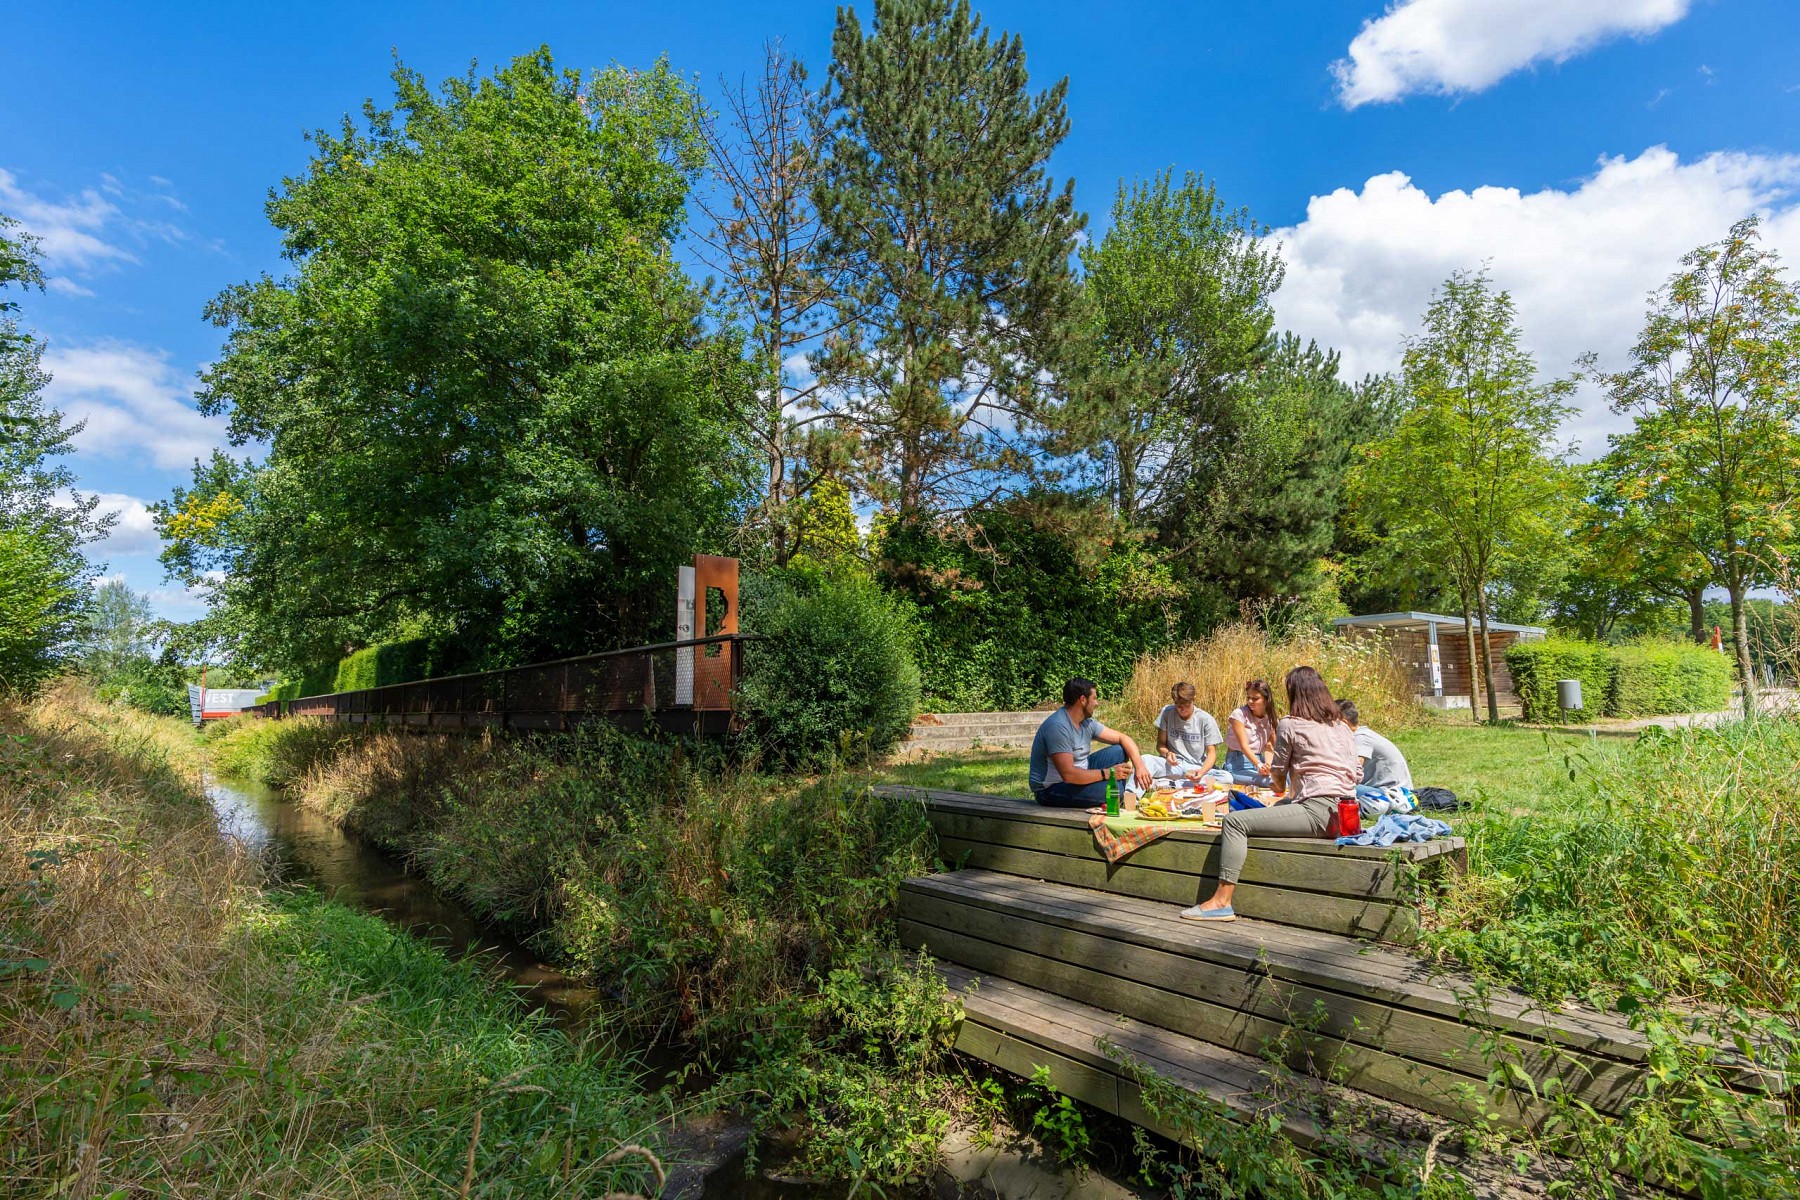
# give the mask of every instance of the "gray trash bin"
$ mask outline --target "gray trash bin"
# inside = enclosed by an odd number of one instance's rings
[[[1581,710],[1583,706],[1581,681],[1577,679],[1564,679],[1557,682],[1558,703],[1560,708],[1566,711],[1573,710]]]

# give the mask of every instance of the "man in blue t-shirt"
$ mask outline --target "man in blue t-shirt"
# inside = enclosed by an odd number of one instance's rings
[[[1104,803],[1107,776],[1122,780],[1129,792],[1140,792],[1149,786],[1152,778],[1133,739],[1096,721],[1097,686],[1089,680],[1074,677],[1063,686],[1064,707],[1050,714],[1038,729],[1030,749],[1029,790],[1041,805],[1056,807],[1089,807]],[[1104,742],[1108,748],[1090,753],[1094,741]],[[1135,807],[1135,800],[1128,796],[1126,807]]]

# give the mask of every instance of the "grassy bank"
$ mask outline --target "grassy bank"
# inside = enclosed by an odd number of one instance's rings
[[[648,1164],[621,1147],[644,1139],[658,1112],[636,1088],[629,1062],[570,1041],[465,966],[378,921],[307,894],[265,894],[256,864],[218,837],[200,782],[201,757],[192,735],[177,723],[101,706],[72,686],[31,705],[0,707],[0,979],[0,1172],[6,1193],[87,1196],[151,1194],[414,1196],[468,1193],[571,1196],[647,1186]]]
[[[287,789],[290,795],[402,857],[442,891],[485,918],[507,924],[564,967],[596,983],[638,1035],[676,1041],[721,1079],[710,1100],[744,1109],[765,1126],[805,1117],[805,1164],[836,1176],[860,1172],[884,1181],[918,1176],[928,1167],[951,1113],[961,1106],[957,1083],[936,1070],[947,1054],[950,1014],[933,979],[919,975],[895,944],[891,919],[900,880],[929,870],[932,838],[917,804],[876,798],[857,777],[773,778],[694,758],[691,750],[597,729],[562,737],[505,739],[347,728],[318,722],[241,720],[222,724],[208,736],[218,764]]]

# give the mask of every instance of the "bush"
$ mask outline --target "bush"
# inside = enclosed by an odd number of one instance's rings
[[[1584,707],[1579,716],[1587,719],[1603,714],[1606,708],[1612,680],[1612,663],[1607,647],[1574,639],[1551,637],[1540,641],[1513,643],[1505,652],[1505,661],[1522,704],[1525,720],[1540,722],[1561,722],[1565,717],[1558,705],[1557,682],[1563,679],[1576,679],[1581,681]]]
[[[1277,639],[1258,626],[1240,622],[1224,626],[1207,637],[1161,654],[1143,656],[1137,663],[1123,697],[1126,710],[1139,727],[1148,728],[1170,698],[1170,686],[1182,679],[1195,685],[1197,705],[1214,716],[1223,727],[1230,711],[1242,703],[1245,681],[1259,677],[1269,680],[1280,708],[1286,704],[1281,681],[1289,669],[1305,663],[1318,669],[1334,696],[1355,700],[1365,723],[1375,727],[1400,727],[1416,722],[1420,711],[1407,670],[1390,656],[1380,638],[1363,635],[1349,638],[1323,634],[1309,627],[1296,626]]]
[[[1718,653],[1705,646],[1678,643],[1680,651],[1675,668],[1678,679],[1676,690],[1680,706],[1674,711],[1689,712],[1721,711],[1729,706],[1736,679],[1735,665],[1728,654]]]
[[[437,647],[430,638],[414,638],[363,648],[329,665],[309,668],[298,679],[285,680],[263,696],[260,700],[282,700],[360,690],[428,678],[436,673]]]
[[[890,529],[877,540],[883,584],[913,602],[921,628],[917,651],[926,703],[951,711],[1029,709],[1058,699],[1065,679],[1078,675],[1094,679],[1105,694],[1118,694],[1140,655],[1166,647],[1188,620],[1187,594],[1157,553],[1100,507],[1073,497],[1029,496],[985,512],[961,525]]]
[[[880,755],[898,743],[909,728],[920,698],[920,676],[912,654],[911,628],[903,608],[866,579],[771,579],[753,590],[746,608],[746,624],[762,637],[747,644],[739,708],[747,720],[751,739],[770,763],[802,767],[827,764],[848,753],[857,760]]]
[[[1515,643],[1505,654],[1527,720],[1557,722],[1564,718],[1557,705],[1556,684],[1559,679],[1576,678],[1582,681],[1584,708],[1579,717],[1635,717],[1660,714],[1720,710],[1729,703],[1734,676],[1730,659],[1703,646],[1674,641],[1648,640],[1610,647],[1573,639],[1553,638],[1537,643]]]

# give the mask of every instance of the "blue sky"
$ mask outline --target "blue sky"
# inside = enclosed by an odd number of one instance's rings
[[[990,25],[1021,34],[1035,81],[1070,78],[1071,134],[1054,161],[1101,233],[1116,184],[1170,166],[1200,171],[1272,229],[1290,265],[1276,308],[1282,325],[1343,349],[1348,372],[1389,368],[1436,282],[1453,269],[1488,264],[1517,298],[1527,339],[1546,373],[1563,373],[1583,349],[1617,362],[1638,326],[1646,291],[1673,270],[1680,254],[1754,209],[1767,215],[1770,242],[1800,257],[1800,6],[1785,0],[1335,0],[1317,3],[1088,5],[1010,2],[979,6]],[[324,1],[306,6],[36,4],[10,14],[0,57],[0,207],[45,239],[52,291],[26,298],[25,320],[48,339],[55,403],[89,423],[73,462],[83,486],[122,514],[116,536],[93,551],[172,617],[197,616],[196,602],[163,582],[142,503],[162,497],[222,435],[191,409],[193,374],[221,344],[201,309],[222,287],[282,267],[261,208],[269,188],[305,163],[303,133],[388,95],[393,52],[434,80],[548,44],[565,65],[647,64],[663,54],[707,89],[758,68],[763,41],[775,37],[824,75],[833,4],[347,4]],[[1591,454],[1619,423],[1589,394],[1568,435]]]

